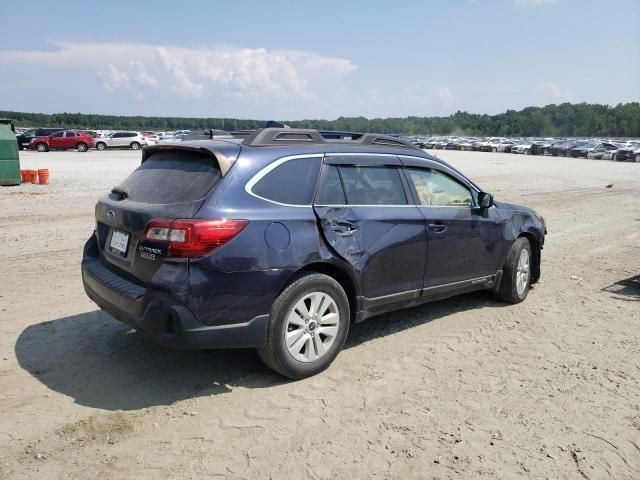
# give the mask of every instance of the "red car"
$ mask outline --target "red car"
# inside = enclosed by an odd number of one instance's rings
[[[54,149],[76,149],[80,152],[85,152],[90,148],[94,146],[94,139],[89,133],[80,131],[70,130],[63,130],[54,133],[48,136],[35,137],[29,144],[30,149],[34,149],[40,152],[45,152]]]

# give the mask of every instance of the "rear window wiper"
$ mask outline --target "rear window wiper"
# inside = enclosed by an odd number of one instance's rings
[[[129,195],[128,191],[124,188],[117,186],[113,188],[112,187],[111,193],[116,195],[118,196],[118,200],[122,200],[127,199]]]

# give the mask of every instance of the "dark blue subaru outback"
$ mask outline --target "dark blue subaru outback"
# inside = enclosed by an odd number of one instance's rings
[[[526,298],[530,285],[539,279],[541,254],[546,232],[544,220],[531,209],[499,202],[450,165],[394,137],[360,133],[331,139],[314,130],[271,128],[256,131],[244,139],[227,138],[190,141],[144,148],[141,165],[96,205],[96,230],[84,247],[82,274],[86,294],[106,312],[163,345],[186,348],[253,347],[268,366],[287,377],[300,378],[318,373],[329,366],[344,345],[350,324],[379,314],[478,289],[491,290],[499,299],[516,304]]]

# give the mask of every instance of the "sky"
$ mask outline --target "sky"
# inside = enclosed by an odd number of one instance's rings
[[[0,110],[52,113],[71,112],[126,115],[220,117],[290,120],[363,116],[370,117],[448,115],[457,111],[493,114],[512,109],[566,102],[614,104],[640,100],[640,0],[469,0],[321,1],[169,1],[137,2],[114,0],[95,2],[65,0],[20,2],[0,0]]]

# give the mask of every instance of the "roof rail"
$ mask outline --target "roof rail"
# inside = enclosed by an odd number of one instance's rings
[[[380,134],[347,132],[325,131],[320,131],[313,129],[275,128],[265,128],[257,130],[246,136],[242,144],[257,147],[268,146],[290,145],[311,144],[341,144],[387,146],[416,149],[417,147],[410,143],[391,136]]]

